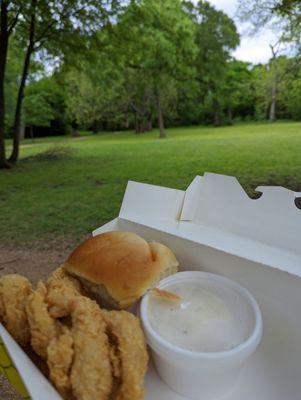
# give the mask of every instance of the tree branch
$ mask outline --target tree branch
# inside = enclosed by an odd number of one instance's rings
[[[20,13],[22,9],[22,4],[17,11],[15,16],[10,25],[8,28],[8,34],[9,36],[12,32],[18,21]]]
[[[35,42],[36,43],[37,43],[42,39],[45,37],[51,37],[51,35],[46,35],[50,30],[58,21],[54,20],[49,24],[47,25],[40,35],[36,37]],[[85,9],[85,6],[82,6],[77,10],[73,12],[61,13],[60,16],[60,21],[63,21],[71,17],[71,16],[74,17],[80,12]],[[38,46],[39,49],[42,46]]]

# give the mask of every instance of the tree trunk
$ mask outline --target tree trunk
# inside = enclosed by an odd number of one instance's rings
[[[214,99],[213,102],[213,108],[214,120],[213,122],[215,127],[221,126],[220,125],[220,107],[219,103],[217,99]]]
[[[227,112],[228,117],[228,121],[229,125],[233,125],[233,120],[232,111],[231,107],[228,107]]]
[[[142,123],[142,129],[141,127],[142,133],[143,133],[148,131],[148,127],[147,118],[146,116],[143,116]]]
[[[149,114],[147,124],[147,131],[152,131],[153,128],[152,123],[152,116],[153,115]]]
[[[157,88],[156,90],[156,100],[157,106],[158,118],[159,134],[159,138],[167,138],[164,127],[163,114],[161,100],[160,92]]]
[[[269,111],[269,120],[273,123],[276,119],[276,99],[277,89],[278,75],[276,58],[279,50],[279,42],[278,42],[274,45],[269,44],[271,49],[272,55],[272,57],[269,64],[270,64],[270,70],[272,74],[272,80],[271,97],[271,101]]]
[[[0,46],[0,169],[8,167],[6,160],[5,153],[5,103],[4,84],[6,64],[7,59],[8,41],[9,37],[7,17],[8,10],[7,9],[7,2],[2,0],[1,7],[1,17]]]
[[[140,123],[139,116],[137,112],[135,112],[135,134],[140,134]]]
[[[24,140],[25,138],[25,134],[26,128],[24,123],[21,123],[20,130],[20,140]]]
[[[271,92],[271,101],[269,113],[269,119],[271,122],[275,122],[276,118],[276,95],[277,91],[276,86],[276,82],[273,82],[273,86]]]
[[[15,112],[13,132],[13,150],[9,159],[10,162],[14,163],[17,161],[19,154],[20,132],[21,123],[22,107],[24,95],[24,91],[29,70],[31,56],[33,52],[34,48],[35,24],[36,10],[36,6],[37,0],[31,0],[31,17],[29,31],[29,39],[23,67],[21,80],[18,92],[16,107]]]

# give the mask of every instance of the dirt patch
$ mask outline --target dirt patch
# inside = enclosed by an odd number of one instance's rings
[[[11,273],[18,273],[26,276],[35,285],[40,279],[44,279],[57,267],[64,261],[70,252],[68,244],[64,243],[63,246],[59,245],[52,249],[41,249],[43,250],[36,249],[14,248],[0,247],[0,275]]]
[[[0,245],[0,275],[11,273],[18,273],[27,277],[35,285],[40,279],[44,279],[67,258],[75,242],[68,240],[49,241],[46,249],[39,246],[35,248],[16,247],[12,247]],[[21,398],[10,385],[8,381],[0,374],[0,400],[21,400]]]

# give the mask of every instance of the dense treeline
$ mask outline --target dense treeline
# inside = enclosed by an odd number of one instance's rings
[[[133,129],[137,134],[159,126],[160,137],[165,137],[165,126],[200,124],[231,124],[237,121],[285,118],[301,119],[301,64],[297,55],[293,57],[278,56],[274,51],[268,64],[252,65],[232,58],[231,54],[239,44],[240,39],[234,21],[205,1],[196,2],[176,0],[132,0],[125,4],[114,0],[110,2],[90,0],[83,9],[82,3],[75,0],[62,0],[53,2],[30,0],[21,3],[7,0],[2,2],[1,21],[5,12],[10,21],[5,28],[2,21],[0,53],[6,55],[0,63],[0,82],[4,75],[5,115],[3,109],[3,99],[0,95],[0,134],[4,130],[6,137],[12,136],[14,140],[14,150],[9,161],[16,161],[18,154],[18,140],[25,127],[28,135],[37,134],[37,127],[53,134],[62,134],[80,129],[105,130]],[[279,2],[275,1],[271,13],[292,13],[299,5],[293,1]],[[258,0],[249,3],[255,7]],[[1,125],[3,115],[5,124]]]

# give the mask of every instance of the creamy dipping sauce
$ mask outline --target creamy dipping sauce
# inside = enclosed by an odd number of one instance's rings
[[[217,352],[229,350],[237,346],[247,339],[251,328],[249,315],[246,319],[246,314],[248,314],[248,306],[241,297],[233,291],[214,287],[208,287],[192,282],[185,282],[175,283],[163,289],[181,296],[179,301],[162,299],[156,296],[150,296],[148,308],[148,316],[153,329],[167,341],[182,348],[193,351],[206,352]]]

